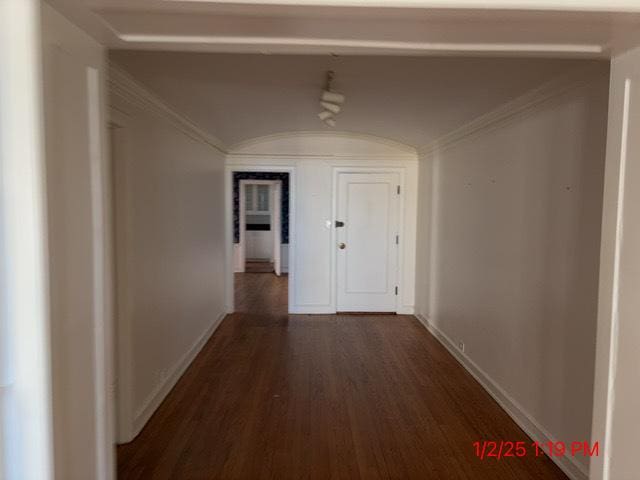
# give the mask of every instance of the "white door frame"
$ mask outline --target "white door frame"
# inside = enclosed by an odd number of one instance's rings
[[[225,305],[227,313],[233,313],[235,309],[234,288],[234,256],[233,247],[234,243],[233,232],[233,173],[238,172],[287,173],[289,173],[289,232],[288,255],[289,259],[288,278],[288,311],[291,311],[294,297],[296,268],[295,263],[295,241],[296,237],[295,224],[295,167],[291,166],[239,165],[226,165],[225,170],[225,254],[226,258],[225,273],[226,278],[225,287]],[[239,191],[240,215],[243,210],[244,202],[243,193]],[[251,183],[258,183],[260,180],[246,180]],[[267,180],[264,182],[273,182],[273,180]]]
[[[640,435],[637,428],[638,375],[637,370],[638,301],[636,296],[640,250],[637,240],[640,188],[638,164],[639,147],[633,129],[637,124],[640,102],[637,98],[640,84],[640,46],[611,59],[611,71],[603,202],[597,331],[591,445],[600,442],[600,453],[590,459],[590,480],[612,480],[637,476],[636,448]]]
[[[113,314],[111,194],[109,163],[106,57],[104,48],[54,9],[43,2],[41,20],[43,53],[44,117],[45,150],[47,171],[47,216],[57,220],[47,227],[48,245],[58,262],[49,262],[51,338],[51,354],[53,397],[52,403],[54,455],[54,475],[58,477],[81,476],[102,480],[109,480],[115,476],[113,399]],[[74,134],[67,132],[62,142],[58,142],[59,126],[78,120],[60,100],[57,88],[65,95],[82,94],[66,89],[57,76],[61,71],[82,86],[83,96],[77,98],[87,121],[86,130]],[[84,209],[77,209],[57,183],[62,172],[74,174],[64,178],[76,201],[86,202]],[[72,336],[64,335],[65,328],[70,328],[81,318],[86,320],[84,328]],[[87,406],[81,411],[69,409],[70,402],[80,402]],[[59,223],[67,219],[73,219],[68,229],[61,229]],[[81,260],[75,258],[75,248],[85,252]],[[73,365],[84,365],[84,370],[70,370]],[[84,455],[74,455],[80,448]]]
[[[274,273],[279,277],[282,273],[282,189],[282,181],[280,180],[273,181],[270,191],[270,200],[272,207],[270,210],[270,224],[272,233],[273,251],[273,259]]]
[[[397,253],[398,257],[397,262],[396,280],[398,287],[398,293],[395,300],[395,312],[400,314],[401,306],[401,293],[405,285],[403,277],[404,267],[404,251],[407,238],[405,231],[405,180],[405,168],[400,167],[396,168],[382,167],[333,167],[332,198],[332,211],[331,244],[334,248],[331,249],[332,280],[331,299],[334,309],[337,309],[337,291],[338,287],[337,274],[338,269],[337,264],[338,258],[335,246],[337,241],[337,235],[335,225],[338,207],[337,201],[338,191],[338,183],[339,175],[345,173],[389,173],[398,174],[399,178],[400,192],[398,220],[398,230],[400,238]]]
[[[40,3],[33,0],[8,0],[0,2],[0,61],[3,65],[0,87],[0,203],[0,280],[3,286],[0,292],[0,363],[0,390],[4,407],[0,412],[3,438],[0,442],[0,477],[9,479],[30,478],[48,480],[53,478],[53,443],[51,377],[51,346],[48,274],[46,181],[42,96]]]

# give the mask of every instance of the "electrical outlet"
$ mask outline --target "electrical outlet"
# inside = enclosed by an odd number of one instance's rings
[[[465,349],[465,346],[464,342],[460,341],[458,344],[458,347],[460,351],[464,353]]]

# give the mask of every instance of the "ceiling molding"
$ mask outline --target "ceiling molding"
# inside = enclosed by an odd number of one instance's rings
[[[390,149],[397,150],[397,153],[381,154],[382,155],[370,154],[368,156],[374,157],[378,156],[383,157],[393,156],[398,154],[411,157],[415,157],[417,153],[416,147],[388,138],[370,134],[346,131],[334,131],[330,132],[318,131],[295,131],[291,132],[285,132],[252,138],[232,145],[228,149],[229,154],[247,155],[263,155],[260,153],[253,154],[244,152],[249,148],[281,140],[282,141],[293,139],[334,139],[341,138],[366,142],[371,144],[382,145]],[[353,155],[336,153],[331,156],[338,157],[342,156],[347,157]],[[326,157],[326,155],[320,154],[313,156],[320,157]]]
[[[110,99],[114,96],[168,121],[175,127],[195,140],[205,143],[226,155],[228,150],[220,140],[202,129],[185,116],[178,113],[158,96],[133,78],[120,67],[111,62],[108,69],[108,83]],[[110,106],[117,109],[115,105]]]
[[[606,78],[607,74],[592,68],[586,68],[556,78],[539,86],[485,114],[469,122],[428,144],[417,149],[419,156],[429,156],[437,152],[441,152],[462,142],[476,137],[491,129],[509,122],[536,107],[560,97],[570,92],[575,92],[597,80]]]
[[[134,44],[215,45],[230,47],[253,46],[258,50],[283,48],[320,49],[347,49],[355,51],[378,53],[382,52],[404,54],[455,53],[515,53],[538,54],[544,53],[555,54],[584,54],[599,55],[604,53],[604,47],[598,44],[544,43],[516,43],[448,42],[427,42],[326,38],[251,36],[186,35],[130,34],[118,34],[118,38],[125,42]]]
[[[172,125],[193,139],[207,144],[226,155],[241,157],[259,157],[265,155],[261,153],[248,153],[242,150],[258,145],[280,140],[301,139],[345,139],[362,141],[370,144],[381,145],[397,152],[380,154],[342,153],[336,153],[331,155],[319,154],[302,155],[298,154],[279,154],[283,158],[299,158],[304,157],[310,159],[337,158],[390,159],[388,158],[417,159],[417,152],[414,147],[391,139],[370,134],[344,131],[334,132],[310,131],[286,132],[258,137],[243,141],[227,147],[217,138],[203,130],[185,116],[178,113],[158,96],[133,78],[120,67],[111,62],[108,71],[108,83],[110,98],[117,97],[130,104],[169,121]],[[111,101],[111,108],[126,115],[118,105]]]
[[[316,7],[320,6],[331,7],[382,8],[390,9],[409,8],[432,9],[470,9],[479,8],[487,10],[524,10],[553,11],[636,12],[640,11],[640,6],[636,0],[575,0],[571,2],[560,2],[556,0],[395,0],[391,2],[387,0],[232,0],[162,0],[167,3],[182,4],[198,4],[222,5],[231,3],[240,5],[247,4],[254,6],[294,6],[300,8]]]

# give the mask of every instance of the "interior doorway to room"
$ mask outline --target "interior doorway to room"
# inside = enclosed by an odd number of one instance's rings
[[[256,309],[261,305],[269,304],[269,309],[280,309],[286,314],[288,302],[289,228],[289,172],[233,172],[234,265],[235,278],[234,283],[236,311]],[[266,295],[270,298],[256,298]]]
[[[282,224],[281,200],[282,196],[282,180],[258,180],[246,179],[239,182],[239,195],[240,199],[239,218],[239,243],[241,254],[239,271],[250,273],[274,273],[279,276],[282,272],[281,255],[282,236],[281,232]]]

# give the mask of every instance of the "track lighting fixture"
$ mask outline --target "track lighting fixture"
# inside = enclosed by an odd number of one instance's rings
[[[320,99],[320,105],[324,110],[317,115],[328,127],[335,127],[336,123],[335,117],[341,110],[346,98],[343,94],[333,91],[332,86],[333,80],[335,75],[333,71],[328,71],[325,88],[322,92]]]

